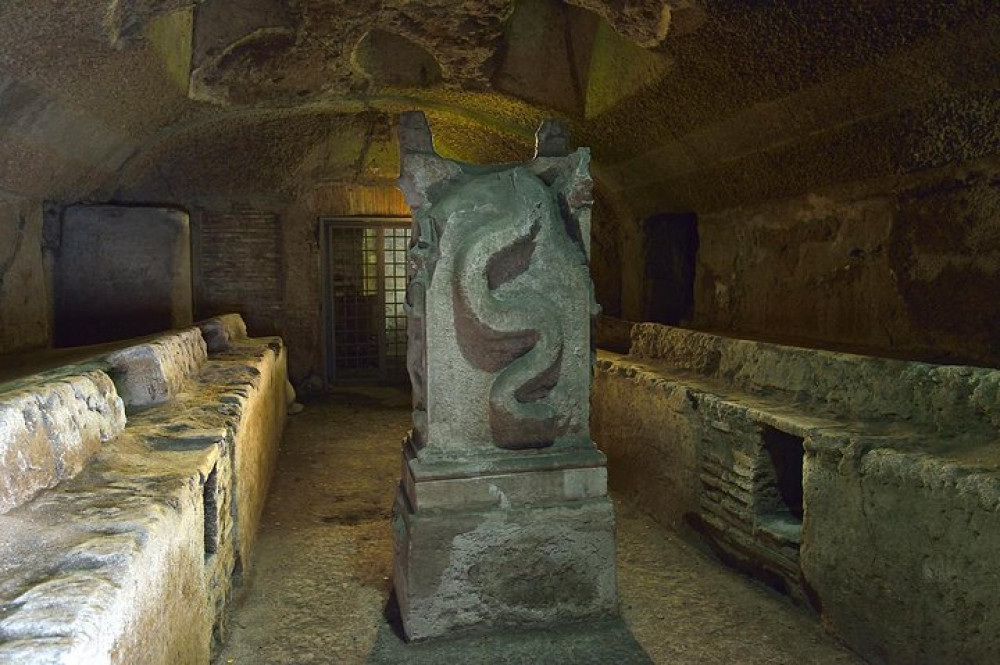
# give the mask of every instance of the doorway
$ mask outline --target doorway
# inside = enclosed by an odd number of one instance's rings
[[[328,384],[362,381],[399,382],[406,379],[406,349],[407,339],[405,303],[410,222],[409,218],[323,218],[321,222],[323,241],[323,279],[325,322],[326,379]]]
[[[691,213],[670,213],[657,215],[645,220],[643,227],[644,269],[644,299],[642,320],[670,325],[681,325],[694,315],[694,298],[696,266],[699,243],[697,214]]]

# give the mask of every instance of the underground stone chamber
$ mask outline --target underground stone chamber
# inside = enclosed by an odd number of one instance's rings
[[[306,586],[347,582],[352,594],[326,596],[382,607],[384,558],[350,579],[264,564],[268,488],[283,487],[278,442],[311,409],[355,409],[335,426],[362,435],[365,390],[394,389],[407,381],[407,281],[412,251],[436,248],[450,211],[414,231],[412,206],[397,185],[403,158],[396,131],[403,113],[421,111],[433,131],[434,166],[462,163],[471,181],[497,165],[535,162],[535,131],[548,118],[565,126],[552,142],[589,150],[592,205],[576,217],[578,191],[559,190],[557,169],[536,168],[571,239],[588,252],[591,286],[577,288],[569,268],[538,277],[559,305],[584,295],[600,313],[565,351],[587,360],[590,396],[574,404],[606,464],[558,469],[583,494],[603,471],[619,514],[619,579],[633,599],[644,595],[628,571],[670,550],[667,538],[639,538],[630,511],[760,588],[776,589],[824,636],[869,663],[991,663],[1000,660],[996,621],[998,366],[1000,75],[1000,12],[994,2],[710,2],[702,0],[475,0],[468,2],[213,0],[159,2],[3,2],[0,17],[0,662],[204,662],[252,636],[227,618],[255,587],[255,565]],[[339,532],[311,554],[331,565],[350,560],[344,542],[374,553],[392,508],[346,491],[356,478],[399,483],[398,441],[369,468],[337,452],[353,445],[331,434],[285,470],[295,479],[330,458],[349,469],[331,503],[351,510],[302,514]],[[688,639],[681,623],[649,624],[685,597],[680,582],[638,617],[622,592],[621,617],[655,662],[710,662],[728,657],[724,641]],[[477,334],[467,353],[482,367],[529,352],[539,340],[526,327],[508,337],[466,321]],[[539,245],[527,239],[485,270],[487,292],[505,294]],[[775,649],[782,622],[769,621],[744,653],[765,662],[790,656]],[[500,565],[501,588],[532,608],[533,589]],[[514,406],[534,403],[554,388],[549,374],[516,392]],[[437,467],[421,478],[424,502],[455,478]],[[725,608],[703,614],[690,610],[703,624],[728,618]],[[489,501],[509,492],[469,483]],[[348,624],[333,616],[314,635]],[[513,426],[508,446],[524,444]]]

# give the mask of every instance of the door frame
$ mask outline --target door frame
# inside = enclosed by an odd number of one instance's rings
[[[336,377],[335,356],[336,333],[330,280],[331,261],[330,248],[331,236],[334,229],[392,228],[412,228],[412,216],[348,216],[324,215],[319,218],[321,301],[322,341],[321,346],[324,390],[334,385],[375,381],[382,381],[381,376],[374,379],[341,379]],[[385,333],[383,325],[379,333],[379,341],[380,367],[384,366],[385,342]],[[378,285],[379,297],[384,307],[384,286],[380,278]],[[381,250],[378,255],[381,276],[383,257]]]

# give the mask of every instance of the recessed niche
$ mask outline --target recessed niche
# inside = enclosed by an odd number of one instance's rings
[[[697,214],[692,213],[656,214],[643,222],[644,269],[645,275],[644,288],[643,320],[671,325],[679,325],[693,315],[697,256],[699,243]]]
[[[803,503],[803,461],[804,455],[803,438],[764,424],[761,431],[761,445],[755,496],[756,510],[759,525],[770,531],[775,531],[792,540],[798,541],[804,512]]]
[[[204,539],[205,559],[210,558],[218,549],[219,522],[218,517],[218,469],[214,466],[205,482],[203,490],[204,524]]]
[[[385,31],[376,29],[370,31],[358,42],[351,56],[351,63],[376,84],[395,87],[419,88],[430,87],[441,81],[442,71],[434,56],[421,46],[399,35]]]

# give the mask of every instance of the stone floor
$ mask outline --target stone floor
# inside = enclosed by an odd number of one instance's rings
[[[455,663],[553,663],[551,652],[577,640],[572,634],[552,633],[535,655],[525,656],[523,646],[479,640],[451,646],[432,658],[414,651],[412,658],[399,656],[406,650],[394,644],[382,615],[390,591],[391,533],[388,520],[399,471],[399,441],[409,424],[408,396],[394,389],[342,390],[330,399],[308,403],[304,411],[290,419],[258,544],[255,565],[244,586],[244,598],[231,615],[228,640],[215,665],[253,665],[335,663],[339,665],[436,662]],[[822,633],[817,621],[782,597],[729,570],[627,506],[618,504],[619,571],[621,602],[625,623],[654,663],[689,665],[858,664],[862,661]],[[593,663],[640,662],[599,655],[601,648],[627,647],[628,636],[620,627],[608,626],[604,645],[591,632],[587,638]]]

